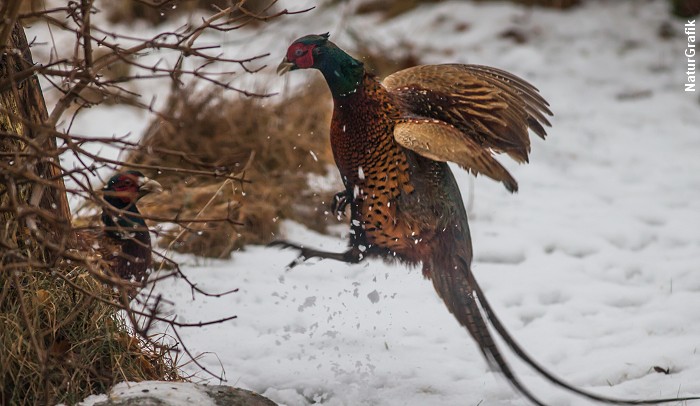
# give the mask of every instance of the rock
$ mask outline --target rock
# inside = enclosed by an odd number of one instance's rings
[[[217,406],[276,406],[277,404],[265,397],[254,392],[250,391],[223,385],[219,385],[217,386],[205,386],[204,389],[214,401]]]

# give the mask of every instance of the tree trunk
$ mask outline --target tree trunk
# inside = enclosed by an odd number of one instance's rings
[[[35,239],[58,243],[68,237],[70,214],[53,128],[45,126],[48,116],[46,107],[24,31],[19,23],[15,23],[7,38],[0,38],[7,45],[1,50],[0,63],[0,273],[6,261],[15,262],[20,258],[47,261],[53,260],[44,243]],[[1,26],[0,33],[7,31],[5,26]],[[4,21],[14,21],[2,15]]]

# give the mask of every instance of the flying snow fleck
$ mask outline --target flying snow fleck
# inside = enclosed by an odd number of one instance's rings
[[[299,312],[303,312],[306,308],[315,306],[316,302],[316,297],[314,296],[309,296],[311,297],[307,297],[302,305],[298,306],[298,310]]]
[[[367,295],[368,299],[374,304],[378,303],[380,299],[379,292],[378,294],[377,290],[374,290]]]

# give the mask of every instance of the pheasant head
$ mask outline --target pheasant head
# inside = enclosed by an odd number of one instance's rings
[[[277,72],[281,75],[291,70],[314,68],[322,72],[334,97],[346,96],[355,92],[360,85],[365,73],[365,69],[362,63],[349,55],[329,40],[329,33],[318,35],[309,35],[299,38],[290,45],[285,57],[278,67]]]
[[[110,179],[102,190],[105,201],[115,208],[135,214],[133,215],[123,214],[118,212],[109,210],[105,208],[102,215],[102,221],[108,229],[106,234],[116,238],[122,238],[121,233],[118,229],[139,229],[143,231],[146,225],[136,206],[137,201],[148,194],[162,191],[161,185],[157,182],[148,178],[138,171],[130,170],[115,175]]]

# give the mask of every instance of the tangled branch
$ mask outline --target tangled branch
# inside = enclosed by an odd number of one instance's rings
[[[227,57],[219,45],[204,42],[214,33],[231,32],[256,23],[305,12],[311,9],[273,11],[274,0],[260,12],[248,11],[244,0],[226,9],[218,9],[209,17],[149,36],[125,34],[95,22],[101,12],[91,0],[69,0],[65,5],[44,10],[21,13],[20,2],[5,2],[0,8],[0,49],[2,53],[0,64],[0,218],[4,221],[0,236],[0,312],[17,311],[18,322],[27,331],[31,350],[38,358],[40,375],[48,379],[56,349],[65,346],[61,331],[85,316],[84,309],[97,304],[125,314],[133,331],[145,347],[184,352],[203,371],[223,381],[225,376],[204,368],[182,340],[179,330],[226,322],[237,316],[186,323],[178,321],[176,315],[167,315],[167,308],[172,305],[166,297],[154,293],[153,284],[168,278],[178,278],[188,284],[192,295],[219,297],[238,291],[210,292],[203,289],[163,252],[152,251],[159,260],[159,270],[150,280],[151,287],[135,297],[131,294],[142,287],[138,284],[118,277],[108,271],[110,264],[79,240],[87,233],[147,231],[104,226],[95,221],[82,225],[73,224],[68,199],[89,201],[95,212],[105,211],[118,215],[128,213],[110,206],[93,180],[106,169],[132,168],[156,175],[164,173],[217,179],[222,183],[215,196],[224,188],[242,191],[253,154],[243,166],[203,160],[187,151],[170,148],[164,145],[144,147],[124,136],[105,138],[72,132],[72,125],[79,114],[87,114],[90,107],[110,101],[141,109],[164,123],[176,123],[177,118],[158,110],[156,100],[144,102],[136,84],[148,81],[168,81],[171,88],[206,86],[251,97],[265,98],[272,94],[250,90],[233,84],[235,77],[257,73],[264,67],[265,52],[239,58]],[[186,231],[194,231],[197,224],[225,223],[235,227],[243,226],[234,214],[240,207],[240,201],[231,201],[226,216],[204,216],[204,211],[213,200],[214,196],[196,216],[150,214],[137,216],[152,223],[171,223],[183,231],[170,242],[171,247]],[[27,303],[40,304],[46,290],[30,284],[37,280],[49,280],[75,302],[64,317],[49,326],[44,318],[34,319],[42,311],[27,309]],[[37,41],[27,42],[20,24],[30,20],[66,37],[72,37],[72,47],[53,45],[50,53],[35,64],[29,49],[39,45]],[[114,148],[126,153],[140,152],[168,157],[169,166],[130,163],[94,151],[100,147]],[[49,387],[48,382],[36,398],[38,403],[55,403],[60,397],[60,388]],[[152,338],[164,324],[179,343],[163,346]],[[43,78],[49,89],[56,91],[47,110],[37,77]],[[138,0],[144,4],[159,7],[175,4],[176,0]],[[12,401],[3,397],[17,388],[0,387],[0,404]],[[74,160],[75,167],[68,168],[61,158]],[[110,69],[121,67],[121,75],[110,74]]]

